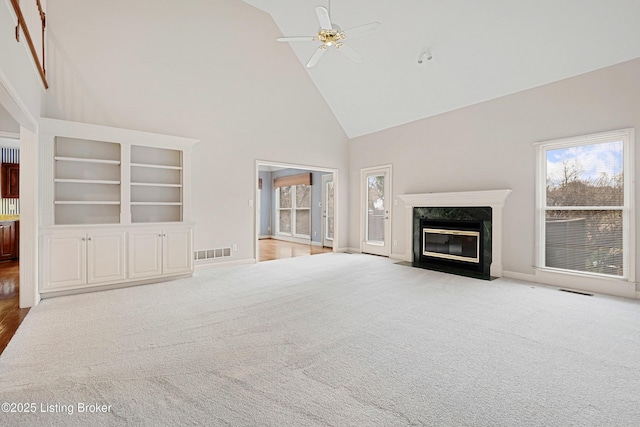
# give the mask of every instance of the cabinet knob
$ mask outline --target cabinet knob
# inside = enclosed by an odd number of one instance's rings
[[[88,237],[87,241],[88,239],[88,241],[92,241],[92,237]]]

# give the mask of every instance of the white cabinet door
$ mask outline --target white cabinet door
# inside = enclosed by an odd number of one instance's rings
[[[52,234],[43,236],[43,245],[44,249],[43,264],[43,272],[42,291],[48,291],[75,287],[79,287],[86,284],[86,234],[83,232],[71,232],[63,234]]]
[[[192,228],[178,228],[176,229],[165,229],[163,232],[163,273],[167,274],[188,273],[193,271]]]
[[[113,282],[120,281],[125,279],[125,232],[90,232],[87,238],[87,257],[88,261],[87,280],[91,284],[107,282]]]
[[[162,255],[163,243],[162,230],[152,229],[147,230],[142,230],[130,231],[128,239],[129,255],[129,272],[128,277],[131,279],[138,279],[158,276],[162,275]]]
[[[192,249],[192,229],[188,227],[169,227],[162,229],[142,229],[129,232],[129,279],[138,279],[155,277],[163,275],[172,275],[184,273],[189,273],[193,271]]]

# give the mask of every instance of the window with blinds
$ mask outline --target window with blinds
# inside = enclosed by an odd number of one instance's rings
[[[632,213],[631,164],[630,158],[632,129],[544,143],[539,144],[538,166],[538,193],[540,200],[541,248],[543,252],[540,258],[543,267],[591,274],[613,276],[623,278],[627,277],[629,259],[630,221]]]

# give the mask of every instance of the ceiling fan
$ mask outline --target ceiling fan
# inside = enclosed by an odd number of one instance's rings
[[[277,41],[286,42],[319,41],[321,44],[312,56],[306,65],[308,68],[315,66],[330,46],[334,46],[340,52],[352,60],[358,63],[362,62],[363,58],[357,51],[342,42],[349,37],[354,37],[376,31],[380,28],[382,24],[378,22],[374,22],[355,27],[345,30],[341,30],[339,26],[331,22],[328,11],[325,7],[319,6],[315,8],[320,25],[317,36],[306,36],[284,37],[278,38]]]

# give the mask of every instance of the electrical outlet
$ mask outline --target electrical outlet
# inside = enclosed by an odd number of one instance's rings
[[[237,251],[237,244],[233,244],[232,247],[232,249],[234,252]]]
[[[393,245],[394,247],[398,245],[398,241],[394,239],[393,241]]]
[[[313,237],[316,237],[317,236],[317,232],[315,230],[313,233]]]

